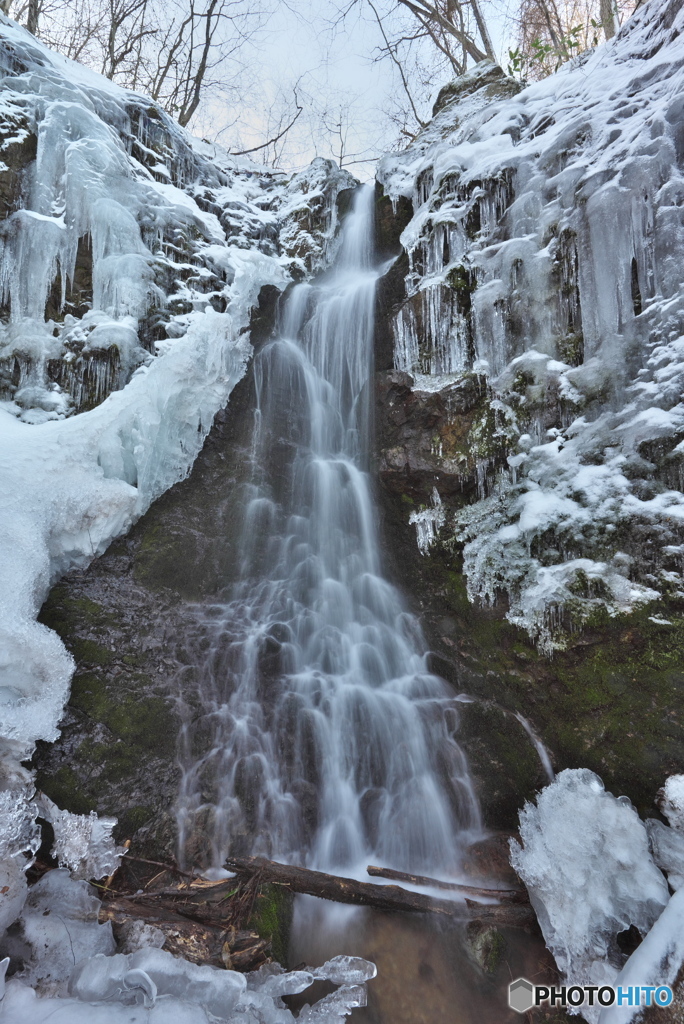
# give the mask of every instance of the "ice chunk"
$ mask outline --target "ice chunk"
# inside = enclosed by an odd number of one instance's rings
[[[18,980],[12,979],[7,985],[5,998],[0,1004],[0,1024],[216,1024],[216,1018],[210,1018],[201,1007],[192,1005],[187,1001],[165,998],[157,1001],[154,1006],[147,1008],[142,1005],[124,1006],[119,1003],[85,1003],[75,998],[37,997],[35,991]],[[260,1024],[255,1017],[239,1024]]]
[[[651,927],[668,901],[667,883],[650,855],[646,829],[629,801],[606,792],[600,778],[588,769],[565,769],[539,795],[536,806],[528,802],[520,813],[520,831],[524,847],[511,840],[511,863],[526,884],[546,942],[564,976],[574,984],[611,984],[623,962],[616,941],[616,935],[634,925],[644,935]],[[588,1020],[595,1021],[599,1015],[588,1010]]]
[[[28,890],[26,878],[22,865],[14,858],[8,858],[0,862],[0,937],[4,934],[7,928],[19,917],[25,902]]]
[[[156,927],[141,920],[127,920],[119,929],[119,952],[125,954],[134,953],[147,947],[161,948],[164,944],[166,937],[163,931]]]
[[[116,818],[99,817],[92,810],[88,816],[61,810],[42,793],[37,803],[41,813],[53,826],[55,837],[52,853],[61,867],[68,867],[75,879],[100,879],[112,873],[118,865],[123,851],[116,848],[111,832],[116,824]]]
[[[684,885],[684,834],[667,826],[655,819],[650,819],[645,822],[654,861],[658,867],[666,873],[669,885],[676,891]]]
[[[684,775],[679,774],[668,777],[662,789],[658,791],[657,799],[658,806],[673,828],[684,833]]]
[[[355,986],[360,985],[376,977],[377,971],[375,964],[360,958],[343,955],[338,955],[313,971],[314,978],[327,980],[338,985],[350,985]]]
[[[310,986],[314,979],[314,973],[307,971],[295,971],[272,974],[265,979],[258,987],[260,994],[267,995],[274,998],[284,995],[292,995],[300,993]]]
[[[61,993],[76,965],[96,954],[108,955],[114,952],[115,946],[110,922],[103,925],[98,924],[99,900],[93,895],[91,887],[85,882],[71,879],[66,869],[56,869],[49,872],[30,889],[20,920],[23,935],[33,948],[33,957],[23,976],[24,980],[48,994]]]
[[[324,997],[312,1006],[304,1006],[297,1019],[300,1024],[334,1024],[345,1019],[354,1008],[367,1006],[367,996],[365,986],[343,986],[335,992]]]
[[[35,810],[29,802],[29,789],[24,788],[17,790],[0,790],[0,936],[14,922],[21,912],[27,895],[27,884],[24,870],[27,863],[23,855],[34,853],[40,845],[40,831],[35,821]]]
[[[109,1000],[131,1003],[137,1001],[139,991],[150,1006],[159,996],[172,996],[200,1006],[221,1019],[226,1019],[246,988],[245,975],[208,966],[199,966],[177,958],[165,951],[148,947],[130,955],[95,956],[79,966],[72,975],[69,985],[69,992],[84,1001]]]
[[[615,980],[616,987],[673,985],[684,961],[684,889],[679,889],[672,897],[662,913],[642,942],[628,960]],[[604,1009],[599,1018],[599,1024],[629,1024],[637,1015],[639,1007],[633,1007],[613,1005]]]
[[[36,823],[36,808],[30,801],[30,791],[26,788],[20,790],[0,790],[0,861],[23,853],[34,852],[39,848],[41,840],[40,829]]]

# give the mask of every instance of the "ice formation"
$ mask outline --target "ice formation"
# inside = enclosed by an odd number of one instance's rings
[[[655,819],[648,819],[645,823],[648,832],[650,848],[656,865],[666,874],[668,883],[673,890],[677,890],[684,886],[684,834],[667,826]]]
[[[637,949],[629,958],[613,983],[624,988],[631,986],[652,986],[673,985],[684,962],[684,890],[679,890],[670,900],[665,909]],[[599,1017],[598,1024],[628,1024],[637,1017],[639,1008],[616,1004],[603,1010]]]
[[[445,514],[440,496],[436,488],[433,488],[432,500],[433,508],[425,508],[410,514],[409,522],[416,526],[418,548],[422,554],[426,554],[434,541],[445,521]]]
[[[69,927],[76,943],[57,951],[52,941],[58,927],[52,923],[43,924],[46,947],[44,962],[52,973],[37,979],[43,990],[40,996],[22,980],[10,980],[0,1006],[0,1021],[4,1024],[41,1024],[62,1020],[75,1024],[284,1024],[299,1020],[308,1024],[337,1024],[345,1019],[353,1008],[366,1005],[365,983],[376,975],[375,965],[357,958],[338,956],[316,969],[287,972],[277,965],[268,965],[247,976],[231,971],[188,963],[160,949],[147,947],[131,954],[107,955],[108,949],[73,961],[82,954],[81,937],[104,942],[94,931],[105,926],[85,925],[85,930],[77,927],[72,895],[69,916],[62,928]],[[329,981],[340,987],[311,1006],[306,1005],[296,1018],[286,1007],[282,995],[302,993],[317,979]]]
[[[42,793],[36,803],[41,816],[50,822],[54,831],[55,838],[51,853],[60,866],[69,868],[74,879],[98,879],[111,875],[118,865],[124,849],[116,847],[112,834],[117,819],[97,816],[92,810],[89,815],[79,815],[60,809]]]
[[[500,591],[508,592],[511,618],[552,650],[567,614],[578,624],[599,607],[614,613],[684,590],[683,404],[684,362],[684,238],[681,225],[684,67],[680,58],[684,10],[678,0],[652,0],[627,21],[613,40],[567,63],[556,75],[522,89],[492,65],[481,64],[442,95],[433,121],[404,152],[384,156],[378,173],[387,195],[410,197],[415,214],[401,236],[410,261],[405,297],[395,321],[395,367],[413,373],[422,390],[425,375],[488,374],[492,425],[482,456],[485,494],[454,518],[448,509],[445,523],[463,544],[470,599],[489,601]]]
[[[71,879],[68,869],[56,869],[46,873],[41,880],[30,888],[19,922],[22,938],[29,943],[33,953],[22,972],[22,981],[46,994],[60,994],[78,963],[96,954],[108,956],[116,952],[111,923],[98,924],[99,901],[88,883]]]
[[[658,801],[660,809],[669,822],[672,828],[684,834],[684,775],[679,774],[668,777],[663,787],[658,794]]]
[[[265,285],[282,291],[291,280],[323,265],[334,252],[339,224],[337,196],[355,181],[323,159],[292,180],[192,138],[146,98],[124,90],[51,51],[0,14],[0,388],[0,800],[0,941],[26,961],[20,978],[11,979],[0,1007],[0,1020],[10,1023],[52,1020],[202,1022],[228,1019],[222,984],[242,991],[245,979],[228,973],[196,975],[199,969],[154,950],[160,939],[154,928],[132,930],[117,961],[110,926],[97,924],[98,901],[82,879],[108,876],[121,856],[112,839],[113,820],[70,814],[43,797],[34,800],[31,777],[21,765],[38,739],[55,739],[74,664],[57,635],[34,620],[52,582],[71,567],[86,564],[135,521],[160,494],[187,475],[219,409],[226,405],[250,358],[249,319]],[[102,979],[130,955],[124,1002],[140,993],[149,1006],[91,1005],[79,998],[88,970],[65,992],[74,967],[92,956]],[[255,983],[236,1022],[293,1020],[267,985],[291,992],[297,980]],[[28,891],[24,872],[40,843],[37,815],[50,820],[56,836],[52,852],[59,864]],[[363,998],[350,966],[337,993],[309,1011],[311,1020],[338,1021]],[[107,1000],[111,991],[93,981],[87,998]],[[196,982],[205,994],[194,1004],[187,992]]]
[[[618,934],[633,925],[644,935],[648,932],[668,902],[669,894],[665,879],[650,855],[647,831],[630,802],[606,792],[599,777],[587,769],[566,769],[540,793],[536,806],[528,803],[520,813],[520,831],[523,847],[511,839],[511,861],[527,887],[546,942],[564,976],[573,984],[612,984],[622,966],[623,957],[615,940]],[[598,1008],[584,1008],[582,1012],[592,1024],[598,1020]]]

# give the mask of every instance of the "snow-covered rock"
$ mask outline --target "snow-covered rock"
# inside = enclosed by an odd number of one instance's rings
[[[442,95],[432,122],[405,151],[384,156],[377,175],[391,199],[411,198],[414,214],[400,238],[410,260],[403,300],[394,311],[395,367],[414,376],[416,391],[424,391],[426,374],[449,388],[459,376],[487,375],[491,391],[485,412],[472,423],[466,446],[478,452],[476,468],[461,458],[462,439],[457,430],[441,430],[442,458],[450,473],[478,479],[469,508],[445,507],[443,539],[462,543],[470,599],[491,602],[503,591],[510,601],[509,620],[527,629],[548,651],[563,643],[563,630],[580,624],[598,610],[627,611],[662,596],[683,593],[684,503],[682,468],[684,421],[684,242],[682,161],[684,65],[681,42],[684,12],[677,0],[653,0],[636,11],[613,40],[567,63],[556,75],[521,90],[492,65],[480,65]]]

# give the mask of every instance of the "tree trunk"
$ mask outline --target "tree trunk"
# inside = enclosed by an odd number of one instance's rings
[[[600,14],[601,22],[606,40],[608,40],[614,36],[619,27],[616,16],[614,0],[600,0]]]
[[[280,884],[294,892],[308,894],[332,901],[376,908],[381,910],[436,914],[478,920],[516,927],[529,927],[536,919],[530,906],[489,906],[467,901],[465,906],[460,902],[436,899],[421,893],[415,893],[394,885],[379,885],[270,861],[264,858],[254,857],[248,859],[228,858],[226,866],[241,874],[259,874],[259,882]]]
[[[29,0],[28,6],[26,26],[27,30],[34,35],[37,35],[38,29],[40,9],[40,0]]]

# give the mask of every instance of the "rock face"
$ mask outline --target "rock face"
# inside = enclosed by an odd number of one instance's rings
[[[665,0],[637,13],[610,44],[565,66],[554,78],[522,90],[491,66],[482,66],[439,94],[433,121],[404,152],[384,157],[377,177],[397,209],[394,225],[378,200],[378,249],[397,258],[379,292],[376,392],[377,465],[388,560],[426,626],[436,669],[457,687],[529,717],[560,767],[591,766],[614,792],[625,792],[645,810],[666,773],[681,770],[681,697],[684,679],[676,652],[684,632],[682,445],[680,357],[684,324],[681,140],[684,108],[680,102],[682,10]],[[464,704],[462,729],[466,738],[475,716],[494,736],[490,768],[477,738],[467,742],[475,774],[488,779],[481,794],[492,819],[504,825],[513,795],[496,780],[507,772],[519,794],[532,784],[531,768],[515,767],[516,737],[505,740],[499,710]]]
[[[192,672],[189,662],[193,643],[201,642],[201,629],[193,629],[193,602],[218,598],[223,584],[234,575],[241,498],[250,440],[254,396],[251,375],[238,384],[231,399],[230,413],[220,413],[189,478],[162,497],[126,538],[117,542],[87,569],[74,571],[53,589],[41,613],[41,621],[58,632],[75,659],[76,669],[58,743],[39,743],[34,762],[38,770],[37,785],[61,806],[82,813],[114,814],[118,819],[117,839],[134,839],[137,850],[152,856],[174,857],[176,838],[174,803],[179,790],[178,739],[184,722],[179,710],[180,699],[191,700]]]
[[[480,603],[508,602],[507,619],[525,629],[547,653],[564,647],[597,614],[615,615],[683,593],[684,498],[679,468],[684,434],[680,389],[684,296],[680,279],[684,256],[681,228],[681,138],[684,110],[676,96],[682,83],[680,6],[664,0],[636,13],[613,42],[565,66],[555,77],[521,90],[492,65],[482,65],[440,94],[433,121],[405,151],[382,159],[378,176],[388,196],[412,201],[413,216],[403,229],[403,295],[394,285],[391,309],[394,369],[412,375],[416,400],[398,400],[397,384],[380,383],[381,472],[402,473],[400,447],[410,451],[405,471],[411,479],[419,462],[424,476],[423,504],[430,504],[434,485],[444,505],[438,539],[462,552],[469,596]],[[432,430],[427,407],[437,415],[429,453],[425,437],[406,446],[412,416],[397,425],[397,402],[416,417],[416,432]],[[482,380],[465,421],[460,392],[473,387]],[[387,369],[384,343],[379,366]]]

